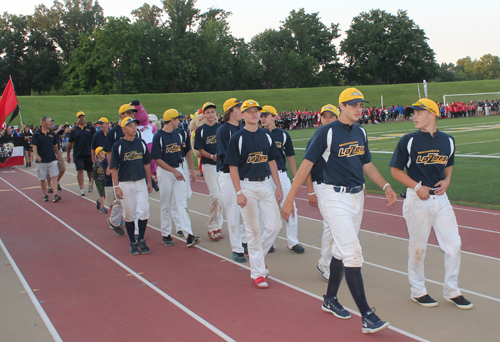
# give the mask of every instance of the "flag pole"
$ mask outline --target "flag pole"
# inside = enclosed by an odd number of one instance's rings
[[[19,114],[21,122],[21,125],[23,125],[23,122],[21,112],[19,108]],[[15,93],[15,89],[12,79],[11,75],[9,75],[9,77],[11,81],[12,85],[14,89],[14,93]]]

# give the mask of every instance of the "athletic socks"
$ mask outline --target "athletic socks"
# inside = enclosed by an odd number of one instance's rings
[[[145,232],[148,221],[147,219],[145,220],[138,220],[139,232],[138,241],[142,241],[140,240],[144,239]]]
[[[133,221],[131,222],[125,222],[125,226],[131,243],[135,243],[136,241],[134,233],[135,229],[135,222]]]
[[[330,265],[330,274],[326,296],[328,298],[332,298],[337,297],[338,290],[342,281],[344,273],[344,267],[342,261],[332,257]]]
[[[345,274],[347,283],[352,296],[362,316],[364,316],[366,312],[370,310],[370,308],[367,302],[365,295],[364,286],[360,267],[345,267]]]

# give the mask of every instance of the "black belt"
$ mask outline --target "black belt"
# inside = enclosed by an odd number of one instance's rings
[[[174,168],[177,168],[183,163],[177,163],[179,164],[171,165],[170,164],[168,165]]]
[[[334,191],[338,193],[344,193],[355,194],[360,192],[364,190],[364,186],[362,185],[354,187],[349,187],[330,185],[332,184],[326,184],[333,188]]]
[[[322,184],[322,181],[312,181],[314,182],[318,183],[316,184],[318,185]]]
[[[268,176],[264,177],[258,178],[240,178],[240,180],[247,181],[252,181],[261,182],[266,180],[270,177]]]

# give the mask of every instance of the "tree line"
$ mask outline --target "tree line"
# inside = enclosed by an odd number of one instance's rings
[[[185,92],[304,87],[368,84],[391,84],[427,81],[445,81],[500,78],[500,64],[497,56],[485,55],[478,61],[465,58],[454,63],[438,65],[424,31],[401,9],[395,15],[379,9],[361,13],[353,19],[344,39],[336,46],[335,42],[340,36],[339,24],[327,25],[320,20],[319,13],[306,13],[304,9],[292,10],[277,29],[266,29],[247,42],[232,35],[228,22],[231,13],[219,8],[210,8],[205,13],[195,7],[196,0],[162,0],[163,8],[146,3],[131,12],[131,17],[105,17],[103,9],[96,0],[55,0],[52,6],[38,5],[32,15],[16,15],[5,12],[0,19],[0,85],[5,84],[11,74],[19,95],[40,94],[93,94]]]

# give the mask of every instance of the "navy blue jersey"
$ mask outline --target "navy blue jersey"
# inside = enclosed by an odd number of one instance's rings
[[[170,133],[166,132],[162,130],[158,130],[155,134],[153,138],[151,154],[151,158],[155,160],[160,159],[172,167],[177,167],[181,164],[183,160],[182,151],[182,146],[183,142],[182,133],[177,130],[174,130]]]
[[[49,163],[57,159],[55,155],[54,146],[57,146],[56,136],[53,131],[49,131],[45,133],[40,129],[33,134],[30,145],[37,147],[37,153],[41,159],[41,163]]]
[[[132,141],[121,139],[113,145],[110,165],[110,169],[114,168],[118,169],[118,179],[120,182],[127,181],[135,181],[146,178],[146,175],[144,165],[150,164],[150,155],[145,142],[141,139],[136,138]]]
[[[322,157],[323,161],[323,175],[324,183],[338,186],[355,187],[365,183],[363,175],[363,165],[367,163],[371,162],[371,155],[368,146],[368,142],[366,131],[360,126],[356,124],[351,125],[345,124],[337,120],[318,129],[311,139],[309,147],[304,156],[304,158],[316,164]]]
[[[190,137],[189,132],[185,130],[182,128],[178,128],[176,131],[180,133],[182,138],[182,147],[181,151],[183,160],[186,156],[188,152],[189,153],[191,149],[191,141]]]
[[[290,135],[285,131],[279,128],[276,128],[271,131],[271,134],[280,153],[278,158],[276,158],[276,162],[278,170],[286,172],[287,170],[286,165],[287,157],[296,155],[295,154],[292,141]]]
[[[312,182],[323,183],[323,163],[324,161],[321,157],[318,162],[314,164],[310,172],[312,180]],[[312,140],[309,140],[306,147],[306,151],[307,151],[310,145],[311,141]]]
[[[402,170],[406,167],[408,176],[416,182],[422,182],[422,185],[432,188],[437,183],[445,178],[444,171],[446,167],[454,165],[455,142],[453,137],[441,131],[437,131],[433,136],[429,133],[420,130],[403,136],[398,143],[389,166]]]
[[[106,136],[102,130],[99,130],[93,137],[91,146],[92,150],[94,150],[98,147],[103,147],[106,139]]]
[[[88,124],[82,128],[78,125],[71,130],[70,133],[69,142],[73,142],[73,156],[91,156],[91,147],[92,139],[96,131],[94,127]]]
[[[104,142],[103,149],[106,152],[111,152],[113,146],[116,142],[124,137],[124,134],[122,129],[120,125],[116,125],[111,129],[109,130]],[[139,130],[137,130],[137,132],[136,137],[140,139],[141,139],[141,134]]]
[[[236,126],[227,122],[220,126],[216,133],[217,145],[217,170],[225,173],[229,173],[229,167],[224,161],[228,147],[231,136],[243,128],[240,124]]]
[[[268,162],[274,160],[279,156],[279,152],[276,147],[274,140],[269,132],[260,128],[255,132],[251,132],[246,129],[242,129],[234,134],[230,139],[225,159],[225,164],[238,167],[240,178],[263,178],[271,175],[271,171]]]
[[[110,175],[106,175],[105,173],[105,187],[109,187],[113,186],[112,177],[110,173]],[[108,166],[108,161],[105,157],[101,163],[103,169],[106,170]]]
[[[216,133],[221,124],[217,123],[211,126],[204,124],[196,129],[194,147],[196,150],[203,149],[208,153],[212,155],[217,155],[217,144]],[[209,164],[216,165],[216,162],[208,158],[201,157],[201,164]]]

